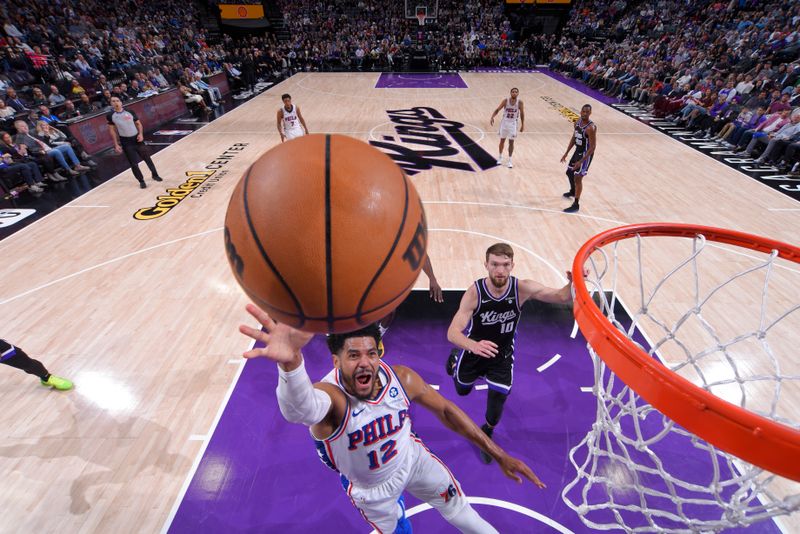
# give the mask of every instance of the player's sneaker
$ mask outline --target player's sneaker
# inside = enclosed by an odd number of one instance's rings
[[[446,362],[446,371],[449,376],[453,376],[457,362],[458,355],[461,351],[457,349],[453,349],[449,355]]]
[[[496,162],[497,165],[500,166],[503,164],[503,160],[502,156],[498,158]]]
[[[568,213],[573,213],[579,211],[579,206],[577,202],[574,202],[572,205],[564,209],[563,212]]]
[[[569,198],[574,197],[575,193],[573,190],[566,192],[561,195],[565,198]]]
[[[54,388],[58,390],[69,390],[73,388],[73,383],[69,380],[51,374],[47,381],[40,379],[41,385]]]
[[[507,167],[509,168],[513,168],[513,165],[511,159],[509,159],[507,163]]]
[[[401,495],[397,501],[400,509],[401,515],[398,519],[397,525],[395,530],[393,534],[412,534],[412,527],[410,522],[406,516],[406,509],[404,501],[404,497]]]
[[[492,463],[493,459],[491,456],[482,450],[480,450],[480,457],[483,463],[487,464],[487,465]],[[488,427],[488,423],[481,426],[481,430],[491,439],[493,434],[493,428]]]

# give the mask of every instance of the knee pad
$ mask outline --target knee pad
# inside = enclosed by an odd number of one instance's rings
[[[493,427],[497,425],[501,418],[506,400],[508,395],[489,389],[488,394],[486,416],[486,421]]]

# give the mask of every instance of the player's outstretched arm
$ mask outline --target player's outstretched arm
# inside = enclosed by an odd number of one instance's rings
[[[478,308],[479,302],[478,292],[473,284],[465,291],[460,303],[459,308],[454,316],[448,329],[447,336],[449,341],[458,347],[479,356],[487,358],[492,358],[496,356],[498,352],[497,346],[494,342],[487,340],[476,341],[467,337],[463,332],[466,328],[474,312]]]
[[[533,299],[545,302],[559,304],[568,304],[573,301],[572,290],[572,275],[571,271],[566,271],[568,282],[565,286],[558,288],[551,288],[533,280],[528,279],[519,281],[519,285],[520,295],[522,303],[530,299]]]
[[[253,339],[266,345],[262,348],[255,348],[244,353],[245,358],[265,357],[277,363],[279,376],[277,392],[278,403],[282,414],[287,421],[312,427],[314,434],[318,436],[327,436],[336,428],[343,414],[346,402],[342,394],[332,386],[324,384],[313,385],[305,369],[301,349],[312,339],[313,334],[300,331],[283,324],[276,323],[268,314],[253,304],[248,304],[246,309],[260,324],[264,328],[258,329],[243,325],[239,327],[240,332]]]
[[[406,366],[392,366],[411,401],[416,402],[437,416],[445,426],[463,436],[495,459],[506,476],[520,483],[525,478],[541,488],[546,487],[527,465],[522,461],[509,455],[485,434],[457,405],[445,398],[432,388],[414,371]]]

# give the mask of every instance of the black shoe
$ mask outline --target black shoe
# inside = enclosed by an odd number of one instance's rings
[[[577,201],[567,208],[566,208],[562,211],[566,213],[571,213],[579,211],[579,205]]]
[[[161,177],[157,176],[152,176],[152,180],[157,182],[161,182],[164,180]]]
[[[575,193],[574,191],[568,191],[562,195],[563,197],[568,198],[574,197]]]
[[[147,188],[147,186],[145,182],[144,181],[140,181],[139,184],[140,188],[143,189]]]
[[[493,459],[489,454],[482,450],[480,450],[480,457],[482,462],[487,465],[492,463]],[[481,426],[481,430],[491,439],[493,434],[493,428],[488,427],[488,423]]]
[[[453,349],[449,355],[446,362],[446,371],[449,376],[454,376],[455,367],[457,362],[457,358],[460,351],[459,349]]]

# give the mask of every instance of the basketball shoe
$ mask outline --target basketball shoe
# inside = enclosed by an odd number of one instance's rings
[[[69,390],[73,388],[73,384],[70,380],[56,376],[51,374],[46,381],[44,380],[39,380],[43,386],[55,388],[55,389],[64,391]]]

